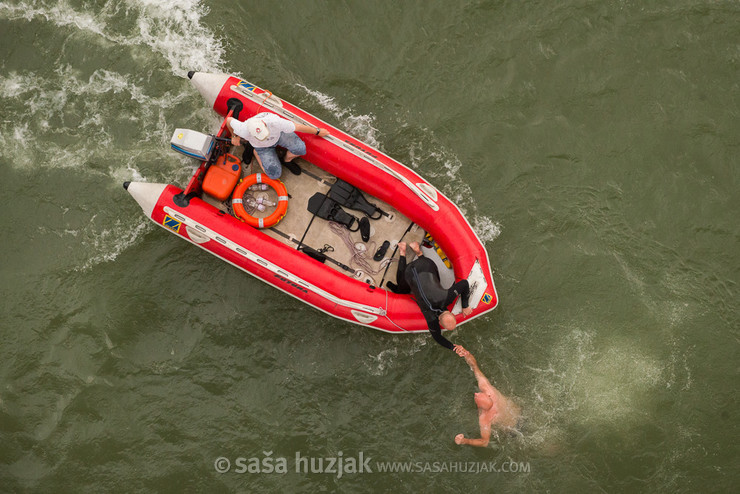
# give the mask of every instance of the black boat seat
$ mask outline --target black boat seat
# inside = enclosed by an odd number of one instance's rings
[[[338,223],[344,226],[350,231],[355,232],[359,230],[359,222],[358,218],[344,211],[338,202],[326,195],[319,192],[311,197],[308,202],[308,211],[321,218]]]
[[[359,189],[340,179],[338,179],[331,187],[329,191],[328,197],[332,199],[342,206],[362,212],[371,219],[376,220],[380,218],[386,213],[379,208],[374,204],[368,202]]]

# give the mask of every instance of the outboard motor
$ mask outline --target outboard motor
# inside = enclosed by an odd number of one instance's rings
[[[203,161],[209,160],[214,147],[215,137],[187,129],[176,129],[171,139],[171,148],[176,151],[187,156]]]

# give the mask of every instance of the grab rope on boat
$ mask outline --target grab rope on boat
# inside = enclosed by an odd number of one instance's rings
[[[381,261],[377,270],[373,268],[369,261],[367,253],[374,251],[376,245],[374,241],[369,244],[367,248],[363,249],[358,248],[356,243],[351,239],[349,231],[342,225],[338,223],[329,221],[329,226],[331,231],[341,238],[350,252],[350,266],[354,263],[361,270],[367,273],[374,274],[378,274],[384,270],[387,265],[393,262],[394,259],[386,258]]]
[[[386,258],[381,261],[378,270],[372,268],[368,259],[367,253],[374,251],[376,245],[374,241],[369,244],[367,248],[363,249],[358,249],[357,244],[351,239],[349,231],[342,225],[338,223],[329,221],[330,230],[342,239],[351,254],[350,265],[355,264],[367,273],[378,274],[387,269],[385,268],[395,260],[390,258]],[[393,325],[402,331],[407,332],[407,330],[392,320],[388,312],[388,303],[389,291],[385,289],[385,308],[382,309],[381,316],[387,319]]]
[[[391,318],[388,314],[388,304],[389,290],[385,290],[386,294],[386,299],[384,312],[382,315],[392,324],[401,330],[405,332],[409,331],[399,325],[394,321]]]

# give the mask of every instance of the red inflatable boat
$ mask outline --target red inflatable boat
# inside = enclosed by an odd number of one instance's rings
[[[388,281],[396,282],[397,243],[418,241],[438,266],[443,286],[449,286],[459,279],[468,279],[471,286],[469,304],[473,311],[469,317],[462,316],[459,299],[450,307],[460,325],[495,308],[498,302],[486,249],[458,208],[438,190],[413,171],[375,149],[251,83],[229,75],[190,72],[189,79],[218,114],[244,120],[260,112],[270,111],[295,123],[328,129],[328,137],[299,133],[307,147],[307,154],[295,160],[302,170],[299,176],[285,171],[279,180],[269,181],[251,154],[231,145],[225,119],[217,133],[204,141],[204,148],[196,152],[179,146],[178,140],[188,140],[187,131],[175,130],[172,147],[203,160],[184,190],[173,185],[128,181],[123,185],[155,223],[280,290],[324,312],[345,321],[393,333],[427,331],[426,322],[411,295],[400,295],[384,288]]]

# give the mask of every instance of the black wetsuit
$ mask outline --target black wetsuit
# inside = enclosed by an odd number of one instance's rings
[[[405,256],[400,256],[397,273],[397,285],[387,283],[388,287],[396,293],[412,293],[427,323],[429,330],[436,342],[449,349],[454,349],[454,345],[442,335],[439,321],[439,317],[456,298],[460,296],[463,309],[468,307],[469,285],[467,280],[461,280],[448,289],[443,288],[440,283],[440,278],[437,266],[431,259],[422,256],[407,265]]]

